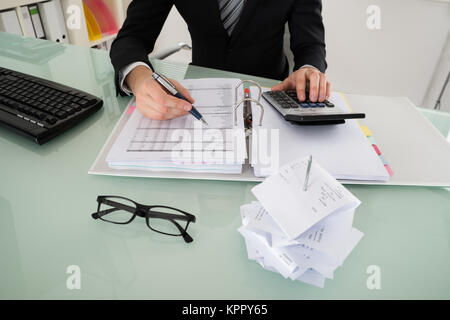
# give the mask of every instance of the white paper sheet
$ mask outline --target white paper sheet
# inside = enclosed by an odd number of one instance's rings
[[[246,229],[259,234],[264,237],[271,247],[277,247],[298,246],[303,245],[314,249],[337,259],[345,255],[346,249],[346,237],[352,228],[354,209],[334,213],[323,219],[295,239],[289,240],[275,221],[261,205],[257,201],[241,206],[241,213],[246,222],[244,224]]]
[[[287,236],[289,240],[295,239],[325,217],[331,214],[340,211],[346,211],[356,208],[361,202],[328,173],[320,167],[314,159],[312,163],[310,176],[307,191],[302,190],[304,183],[307,167],[308,158],[303,158],[291,162],[279,169],[279,171],[268,178],[263,182],[252,189],[252,192]]]

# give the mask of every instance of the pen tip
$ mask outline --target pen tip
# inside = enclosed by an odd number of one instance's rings
[[[205,126],[209,126],[209,125],[205,119],[203,118],[200,119]]]

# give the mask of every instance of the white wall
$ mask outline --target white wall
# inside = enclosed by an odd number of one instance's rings
[[[435,69],[432,81],[430,82],[428,90],[426,95],[424,99],[423,105],[434,109],[435,104],[444,85],[446,78],[450,71],[450,32],[449,32],[445,49],[442,52],[440,60]],[[441,99],[441,110],[450,111],[450,83],[448,83],[443,95]],[[450,132],[449,137],[450,139]]]
[[[442,86],[442,74],[449,71],[448,55],[444,50],[450,26],[450,8],[448,4],[429,0],[323,0],[323,13],[326,33],[328,69],[327,74],[336,90],[355,93],[394,96],[407,96],[418,106],[432,107],[431,102],[435,94]],[[155,47],[155,51],[172,46],[178,42],[191,43],[186,25],[177,11],[173,8]],[[378,5],[381,10],[381,30],[369,30],[366,25],[367,15],[366,10],[369,5]],[[168,60],[183,62],[190,62],[190,54],[184,51],[171,56]],[[441,106],[450,111],[450,87]]]
[[[326,30],[326,38],[328,53],[327,58],[329,65],[327,73],[337,89],[347,92],[393,96],[407,96],[417,105],[423,105],[423,101],[445,45],[450,24],[450,12],[448,4],[424,0],[341,0],[337,1],[325,0],[323,13]],[[366,8],[372,4],[378,5],[381,10],[381,30],[369,30],[366,26]]]

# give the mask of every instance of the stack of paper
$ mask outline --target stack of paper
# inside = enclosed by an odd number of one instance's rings
[[[255,260],[266,269],[279,273],[284,277],[300,281],[320,287],[324,286],[325,279],[333,279],[334,271],[341,265],[363,236],[361,232],[352,227],[354,212],[360,201],[335,179],[315,162],[312,162],[310,178],[305,192],[304,187],[308,158],[292,161],[284,166],[280,170],[252,189],[253,194],[259,200],[242,206],[241,211],[243,226],[238,229],[245,239],[249,259]]]
[[[152,120],[143,116],[137,108],[132,109],[132,114],[110,151],[106,159],[110,167],[121,169],[140,169],[156,171],[173,171],[240,174],[242,170],[242,165],[247,157],[242,108],[238,109],[236,126],[234,122],[234,110],[235,88],[240,80],[236,79],[197,79],[180,81],[190,92],[195,101],[195,106],[208,122],[209,127],[203,127],[202,123],[189,114],[185,116],[165,121]]]

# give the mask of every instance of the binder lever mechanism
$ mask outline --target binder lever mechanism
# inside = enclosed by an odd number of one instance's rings
[[[237,110],[239,106],[243,103],[247,101],[252,102],[258,105],[261,109],[261,113],[259,121],[259,126],[263,125],[262,124],[264,113],[264,108],[260,102],[261,97],[262,93],[262,89],[260,85],[256,82],[252,80],[242,80],[235,88],[235,93],[234,114],[234,124],[236,127],[237,123]],[[252,84],[257,86],[259,90],[258,99],[249,98],[245,98],[245,97],[238,102],[237,100],[238,98],[238,89],[246,83]]]

